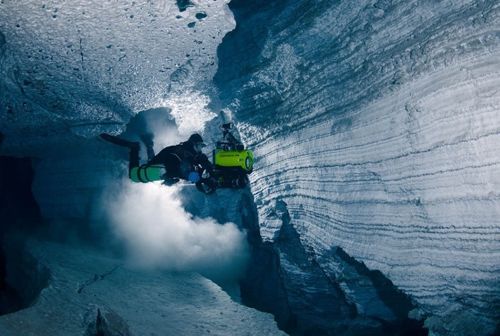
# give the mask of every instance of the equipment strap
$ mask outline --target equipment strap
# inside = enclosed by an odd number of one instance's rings
[[[140,182],[145,183],[149,181],[143,179],[141,175],[143,168],[144,170],[144,165],[143,165],[139,167],[138,166],[138,170],[137,172],[138,178]]]
[[[178,162],[182,162],[182,160],[179,155],[175,153],[172,153],[170,154],[174,156],[180,161]]]

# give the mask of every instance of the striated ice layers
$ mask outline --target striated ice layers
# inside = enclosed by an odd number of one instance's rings
[[[342,282],[341,276],[325,256],[337,245],[370,268],[380,270],[397,286],[415,299],[420,308],[415,314],[426,318],[426,324],[435,335],[488,335],[493,333],[499,320],[500,301],[500,58],[500,4],[496,1],[306,1],[251,2],[235,1],[231,3],[237,23],[236,29],[225,38],[219,50],[219,68],[215,79],[223,99],[233,110],[243,137],[256,154],[256,169],[251,179],[259,215],[261,232],[265,239],[272,241],[283,223],[279,215],[284,205],[303,244],[313,251],[325,271]]]

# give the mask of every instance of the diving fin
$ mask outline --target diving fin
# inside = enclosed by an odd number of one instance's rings
[[[139,144],[138,142],[134,142],[126,140],[116,136],[111,135],[106,133],[102,133],[99,137],[106,141],[114,144],[119,146],[126,147],[132,149],[138,149],[140,145]]]

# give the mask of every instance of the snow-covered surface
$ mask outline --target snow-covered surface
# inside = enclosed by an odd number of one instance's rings
[[[208,334],[215,335],[279,335],[283,333],[278,330],[272,316],[243,306],[235,302],[213,282],[195,273],[174,273],[155,271],[140,271],[129,268],[123,261],[89,248],[80,248],[45,242],[30,242],[29,250],[41,264],[47,267],[52,275],[49,286],[43,290],[33,306],[13,314],[0,316],[0,332],[1,336],[85,335],[91,324],[95,324],[98,309],[106,320],[109,329],[113,328],[117,335],[190,335]]]
[[[500,302],[500,132],[500,4],[496,1],[452,1],[432,2],[412,1],[319,1],[285,2],[272,6],[262,1],[246,6],[240,1],[235,4],[238,26],[222,44],[219,54],[220,64],[216,78],[222,97],[233,109],[244,139],[256,151],[256,171],[251,177],[260,219],[261,231],[266,239],[273,240],[282,223],[276,209],[279,200],[285,202],[293,224],[304,243],[322,257],[334,246],[339,246],[372,269],[379,269],[397,286],[416,299],[432,332],[439,335],[491,334],[498,322]],[[334,273],[325,257],[322,265],[327,272]]]

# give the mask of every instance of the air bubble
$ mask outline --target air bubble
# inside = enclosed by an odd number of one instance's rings
[[[207,14],[204,12],[198,12],[200,13],[196,13],[195,17],[199,20],[201,20],[207,17]]]

